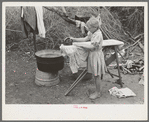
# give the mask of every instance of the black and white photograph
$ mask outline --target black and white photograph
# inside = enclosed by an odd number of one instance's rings
[[[147,120],[147,92],[148,88],[147,77],[148,76],[147,69],[148,42],[147,38],[148,16],[148,6],[147,2],[121,2],[117,3],[111,2],[57,2],[7,2],[3,2],[2,29],[2,57],[2,104],[4,110],[1,117],[5,120],[90,120],[124,120],[128,119],[133,120]]]

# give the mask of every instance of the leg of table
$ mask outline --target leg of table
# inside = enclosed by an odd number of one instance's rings
[[[80,75],[75,81],[68,89],[65,94],[65,96],[69,94],[74,88],[84,77],[87,73],[87,70],[84,70]]]
[[[113,73],[112,75],[108,69],[107,67],[107,72],[109,73],[112,78],[113,78]]]
[[[101,74],[101,81],[103,78],[103,74]]]
[[[119,62],[117,52],[117,46],[114,46],[116,55],[116,60],[118,69],[119,79],[119,83],[121,87],[123,87],[122,82],[120,71]]]

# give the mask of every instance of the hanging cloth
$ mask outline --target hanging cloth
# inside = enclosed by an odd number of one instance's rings
[[[76,27],[80,28],[83,35],[84,34],[85,34],[88,29],[85,23],[78,20],[75,20],[76,24]]]
[[[28,35],[32,32],[36,32],[34,33],[38,34],[37,23],[36,14],[35,7],[26,6],[22,6],[24,7],[21,7],[21,26],[23,34],[23,38],[28,38]]]
[[[70,61],[69,63],[71,71],[73,72],[71,73],[77,73],[80,67],[81,68],[87,67],[87,61],[88,53],[85,49],[84,51],[84,48],[78,47],[74,45],[63,45],[63,43],[60,47],[60,49],[62,53],[63,56],[67,56],[66,55],[69,57]]]
[[[35,8],[37,16],[37,26],[39,34],[39,36],[45,38],[45,32],[46,34],[43,20],[43,11],[42,6],[35,6]]]

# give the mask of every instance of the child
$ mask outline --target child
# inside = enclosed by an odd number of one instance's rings
[[[88,36],[87,36],[83,38],[76,38],[70,37],[73,41],[74,42],[82,42],[91,41],[91,48],[86,48],[89,52],[88,60],[88,64],[87,68],[88,72],[93,74],[94,78],[95,78],[96,90],[96,91],[88,97],[91,99],[95,99],[101,96],[101,83],[100,78],[102,74],[105,74],[106,67],[105,65],[104,56],[102,50],[103,37],[101,32],[99,28],[101,24],[101,22],[100,18],[91,17],[87,22],[86,25],[88,28]]]

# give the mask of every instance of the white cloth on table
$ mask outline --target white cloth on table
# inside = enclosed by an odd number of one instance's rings
[[[109,39],[107,40],[103,40],[103,45],[101,46],[112,46],[116,45],[120,48],[124,46],[124,42],[113,39]]]
[[[109,40],[103,40],[103,42],[102,47],[107,46],[112,46],[117,45],[118,47],[122,47],[124,44],[125,43],[117,40],[111,39],[107,39]],[[91,42],[81,42],[77,43],[79,42],[74,42],[73,45],[80,46],[88,48],[90,48],[88,47],[92,48],[91,45],[92,45]]]
[[[39,34],[39,36],[45,38],[45,32],[46,34],[43,20],[43,11],[42,6],[35,6],[36,13],[37,17],[37,26]]]
[[[86,67],[87,65],[87,60],[86,60],[88,56],[88,52],[83,48],[80,47],[91,48],[92,50],[93,46],[91,43],[92,42],[74,42],[73,45],[63,45],[63,43],[60,47],[61,51],[62,51],[62,55],[67,55],[70,59],[70,66],[71,70],[73,73],[77,73],[79,68],[82,67]],[[103,40],[103,42],[102,46],[111,46],[113,45],[122,46],[125,44],[122,42],[117,40],[111,39],[107,40]],[[81,66],[78,65],[81,64]],[[79,63],[80,62],[82,63]]]
[[[69,56],[75,53],[77,50],[76,46],[72,45],[65,45],[61,44],[60,48],[63,53],[62,53],[64,56],[67,55]]]
[[[60,47],[61,52],[62,50],[62,54],[63,56],[67,55],[68,56],[70,61],[69,62],[70,68],[72,72],[73,73],[77,73],[79,68],[81,67],[85,67],[87,66],[87,62],[86,62],[88,54],[88,52],[82,48],[81,47],[77,47],[74,45],[63,45],[63,43]]]

